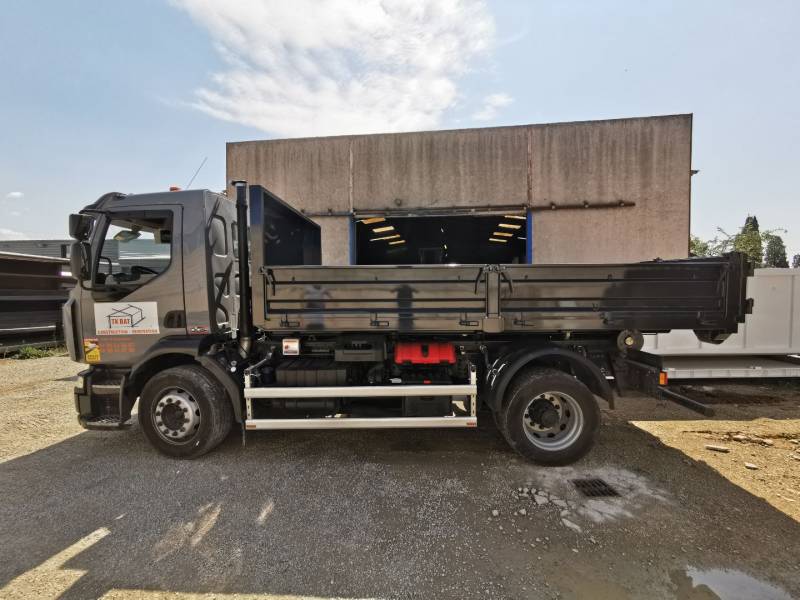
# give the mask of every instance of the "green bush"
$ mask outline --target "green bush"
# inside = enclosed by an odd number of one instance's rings
[[[30,346],[26,346],[17,351],[15,358],[21,360],[43,358],[62,355],[64,352],[64,348],[41,348]]]

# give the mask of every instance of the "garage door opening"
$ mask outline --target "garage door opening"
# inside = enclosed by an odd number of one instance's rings
[[[462,264],[525,263],[528,256],[528,221],[523,213],[516,214],[467,216],[376,216],[357,219],[355,223],[354,263],[366,265],[417,264],[437,264],[458,263]]]

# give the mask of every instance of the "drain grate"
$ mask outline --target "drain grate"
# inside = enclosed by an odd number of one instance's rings
[[[603,480],[598,478],[592,479],[573,479],[572,482],[575,487],[586,497],[617,497],[621,495],[616,490]]]

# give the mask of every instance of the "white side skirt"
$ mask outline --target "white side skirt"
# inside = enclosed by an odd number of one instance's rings
[[[244,392],[245,398],[308,398],[377,397],[430,396],[472,395],[477,393],[477,386],[473,384],[464,384],[462,385],[402,385],[380,386],[344,386],[322,387],[245,387]]]
[[[408,417],[386,418],[357,418],[341,417],[282,419],[247,419],[245,425],[247,430],[332,429],[364,429],[397,428],[477,428],[477,416],[462,417],[446,416],[444,417]]]

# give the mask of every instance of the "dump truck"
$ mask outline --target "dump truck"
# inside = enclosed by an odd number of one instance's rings
[[[621,264],[414,264],[322,266],[320,227],[264,187],[234,181],[235,199],[203,189],[142,194],[109,193],[70,217],[70,264],[77,283],[63,309],[65,334],[71,359],[89,365],[79,376],[74,395],[79,423],[89,430],[121,430],[131,425],[136,404],[140,428],[155,448],[171,457],[194,458],[207,453],[238,428],[244,441],[251,430],[403,428],[477,428],[479,420],[492,420],[509,445],[524,457],[544,465],[571,463],[592,448],[603,404],[613,408],[615,396],[632,389],[658,397],[667,382],[657,357],[641,351],[644,333],[692,329],[702,341],[718,343],[735,331],[752,307],[745,294],[746,277],[753,271],[744,255]],[[379,241],[393,226],[384,218],[371,221]],[[120,249],[116,259],[103,249],[112,245]]]

